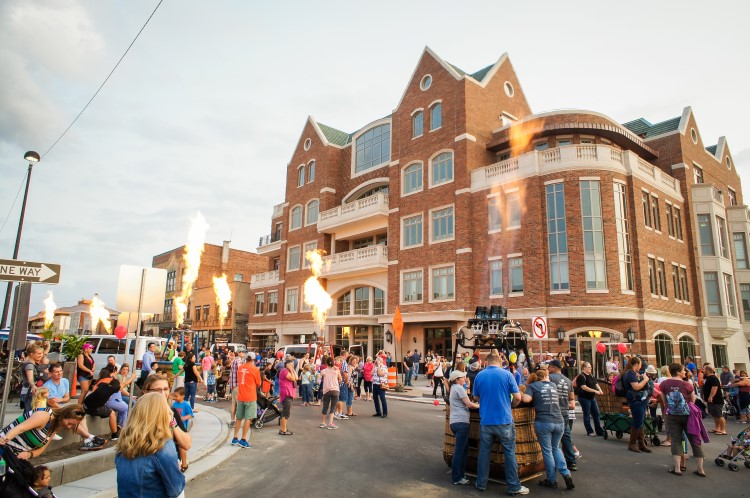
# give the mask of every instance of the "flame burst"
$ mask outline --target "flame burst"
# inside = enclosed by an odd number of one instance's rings
[[[192,293],[194,283],[197,279],[202,255],[204,251],[205,237],[207,231],[209,227],[205,219],[199,211],[196,216],[192,221],[188,236],[188,242],[185,247],[185,251],[183,258],[185,265],[185,272],[182,278],[182,286],[180,296],[176,297],[174,302],[177,313],[176,312],[175,324],[178,328],[184,321],[184,317],[187,311],[188,301]]]
[[[90,306],[91,326],[92,333],[96,332],[97,326],[100,320],[108,334],[111,332],[112,325],[109,319],[110,315],[109,311],[104,306],[104,302],[99,299],[98,294],[95,294],[92,299]]]
[[[226,274],[222,274],[222,277],[213,277],[213,286],[216,297],[217,308],[219,313],[220,325],[223,325],[228,313],[228,306],[232,296],[231,291],[228,285]]]
[[[535,135],[542,131],[542,123],[536,122],[522,122],[512,124],[508,132],[509,133],[510,145],[513,156],[524,153]]]
[[[52,291],[47,291],[47,298],[43,301],[44,307],[44,327],[45,329],[52,325],[54,320],[54,314],[57,308],[56,304],[55,304]]]
[[[323,266],[323,261],[319,250],[305,252],[305,256],[310,265],[311,271],[313,275],[308,278],[304,285],[304,302],[313,307],[312,315],[320,330],[323,330],[328,312],[332,306],[332,298],[322,286],[318,280]]]

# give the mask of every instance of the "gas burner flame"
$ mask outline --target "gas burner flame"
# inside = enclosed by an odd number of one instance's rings
[[[304,302],[313,307],[312,314],[313,318],[322,333],[325,329],[325,323],[328,312],[332,306],[332,298],[320,284],[319,279],[323,266],[322,251],[317,250],[306,252],[305,257],[310,264],[312,275],[306,281],[304,285]]]
[[[222,327],[228,315],[229,302],[230,304],[232,297],[231,291],[228,285],[226,274],[222,274],[222,277],[213,277],[213,287],[216,297],[217,308],[219,316],[220,324]]]
[[[205,219],[199,211],[196,216],[192,221],[188,236],[188,240],[183,257],[185,264],[185,270],[182,280],[181,294],[176,297],[174,302],[176,310],[175,324],[175,328],[179,328],[183,321],[188,308],[188,302],[193,290],[193,286],[198,277],[201,259],[204,249],[206,233],[209,227]]]
[[[54,314],[57,308],[56,304],[53,297],[53,293],[50,289],[47,293],[47,298],[43,301],[44,307],[44,328],[46,329],[52,325],[54,321]]]
[[[111,333],[112,325],[109,319],[110,315],[109,311],[105,307],[103,301],[99,299],[98,294],[95,294],[92,299],[90,306],[91,326],[92,333],[95,333],[99,322],[102,323],[107,333]]]

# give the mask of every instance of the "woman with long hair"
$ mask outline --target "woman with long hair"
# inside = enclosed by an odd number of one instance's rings
[[[40,456],[46,449],[53,436],[64,429],[79,432],[79,425],[85,417],[85,411],[79,404],[65,406],[55,410],[48,408],[36,411],[29,410],[25,412],[0,431],[0,445],[6,451],[10,450],[21,459],[29,459]]]
[[[77,362],[77,378],[81,388],[81,392],[77,404],[82,405],[84,399],[88,393],[92,381],[94,376],[95,362],[91,354],[94,348],[93,344],[85,343],[82,349],[82,353],[78,355]]]
[[[639,374],[642,364],[641,358],[634,356],[629,359],[627,366],[629,368],[625,371],[623,380],[626,390],[626,399],[631,412],[632,420],[632,428],[630,434],[630,439],[628,450],[635,452],[645,452],[649,453],[652,451],[645,445],[645,431],[644,426],[646,411],[648,404],[649,395],[647,387],[649,382],[648,376]]]
[[[185,363],[184,367],[185,377],[185,381],[186,399],[189,401],[191,408],[194,408],[195,399],[197,391],[198,382],[206,385],[198,368],[195,362],[195,352],[190,351],[185,354]]]
[[[174,420],[172,412],[164,395],[154,392],[143,395],[133,409],[118,443],[115,461],[117,476],[118,496],[122,498],[177,497],[183,494],[185,486],[185,478],[180,470],[177,452],[172,436]]]

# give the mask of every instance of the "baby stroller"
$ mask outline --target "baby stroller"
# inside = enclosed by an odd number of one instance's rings
[[[724,400],[722,414],[726,419],[730,419],[739,420],[740,416],[737,408],[733,402],[732,398],[729,393],[729,389],[722,388]]]
[[[217,394],[217,399],[228,399],[230,393],[227,393],[227,386],[229,379],[230,373],[228,369],[223,369],[223,370],[219,378],[217,378],[216,386]]]
[[[35,490],[31,486],[34,480],[34,468],[28,461],[18,459],[17,456],[10,451],[4,451],[0,450],[2,456],[6,463],[6,472],[4,476],[0,477],[0,495],[4,498],[20,498],[35,497],[39,496]],[[50,497],[55,498],[55,494],[51,492]]]
[[[739,462],[744,462],[745,467],[750,469],[750,433],[746,430],[739,433],[736,438],[732,438],[731,442],[727,447],[715,460],[716,465],[722,467],[728,462],[727,468],[732,471],[739,471]]]
[[[279,398],[277,397],[267,397],[259,388],[257,391],[257,398],[258,412],[257,417],[254,421],[253,424],[256,429],[261,429],[266,424],[278,418],[280,423],[281,412],[274,402]]]

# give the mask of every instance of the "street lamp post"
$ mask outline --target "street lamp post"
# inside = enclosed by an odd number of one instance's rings
[[[40,157],[38,153],[34,151],[29,151],[24,154],[24,158],[28,163],[28,169],[25,189],[20,216],[16,240],[12,259],[17,259],[19,250],[21,237],[30,182],[33,167],[35,163],[40,161]],[[5,328],[8,314],[13,283],[8,281],[2,314],[0,321],[0,329]]]

